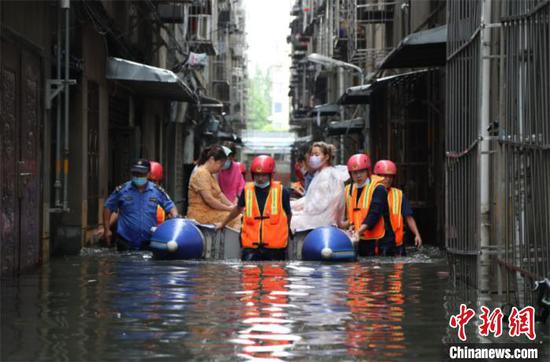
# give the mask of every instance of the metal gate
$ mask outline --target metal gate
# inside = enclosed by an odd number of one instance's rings
[[[40,58],[17,42],[2,38],[1,43],[2,56],[0,70],[1,97],[0,102],[1,137],[0,152],[2,159],[0,163],[1,196],[0,247],[1,275],[13,274],[38,263],[40,252],[40,163],[41,158],[39,138],[40,134],[40,119],[42,114],[41,93],[42,70]]]
[[[479,175],[478,159],[479,155],[479,106],[480,48],[481,0],[460,2],[448,1],[448,16],[446,112],[446,180],[447,184],[446,193],[446,245],[454,278],[459,279],[471,286],[477,288],[479,279],[477,271],[478,257],[480,250],[480,244]]]

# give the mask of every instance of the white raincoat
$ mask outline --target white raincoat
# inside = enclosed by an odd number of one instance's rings
[[[341,219],[345,211],[345,198],[344,200],[345,187],[344,182],[349,178],[349,174],[345,166],[335,166],[333,167],[326,167],[317,173],[312,180],[304,197],[291,202],[292,213],[291,228],[292,231],[298,231],[312,229],[323,226],[336,225],[338,220]]]

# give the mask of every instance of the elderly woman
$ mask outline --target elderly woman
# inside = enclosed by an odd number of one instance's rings
[[[187,217],[193,219],[202,224],[211,224],[220,223],[224,220],[235,205],[223,194],[218,183],[214,175],[221,170],[228,158],[226,153],[221,146],[216,145],[202,151],[198,161],[196,170],[191,176],[189,184],[188,197],[189,203]],[[240,223],[238,216],[227,225],[231,227],[238,228]]]
[[[311,229],[323,226],[337,225],[344,212],[345,206],[343,201],[345,188],[344,183],[349,177],[348,171],[332,165],[335,152],[335,146],[323,142],[314,142],[309,150],[308,169],[315,173],[306,192],[305,196],[291,203],[293,215],[291,223],[291,230],[296,231]]]

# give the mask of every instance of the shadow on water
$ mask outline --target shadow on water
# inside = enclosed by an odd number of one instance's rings
[[[443,343],[452,341],[457,332],[448,327],[449,315],[457,313],[459,300],[456,292],[446,277],[447,265],[444,254],[436,248],[424,248],[408,257],[387,259],[366,259],[355,263],[339,264],[306,263],[297,261],[269,263],[166,261],[155,261],[146,253],[119,254],[101,249],[85,249],[81,256],[54,260],[37,273],[23,276],[15,281],[2,281],[2,318],[1,357],[2,361],[21,360],[252,360],[260,361],[297,360],[440,360],[444,355]],[[469,338],[476,339],[475,333],[470,333]]]

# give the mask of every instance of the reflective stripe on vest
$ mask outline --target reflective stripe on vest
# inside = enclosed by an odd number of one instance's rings
[[[346,186],[346,202],[348,221],[353,224],[356,231],[360,228],[368,214],[373,195],[376,187],[382,184],[380,179],[378,179],[373,176],[365,187],[363,187],[362,192],[359,198],[359,202],[357,202],[357,188],[354,182],[353,184]],[[361,235],[361,239],[372,240],[380,239],[385,235],[384,222],[383,217],[380,218],[373,229],[367,230]]]
[[[403,194],[401,190],[396,188],[391,188],[388,192],[388,205],[390,212],[390,219],[395,236],[395,240],[396,246],[402,245],[404,237],[404,229],[402,213],[402,204]]]
[[[286,213],[282,207],[282,186],[280,182],[272,181],[267,199],[264,208],[263,213],[260,212],[255,191],[254,185],[251,181],[245,185],[245,209],[241,234],[241,239],[242,247],[249,248],[257,248],[261,246],[268,248],[286,248],[288,240],[288,219]]]

